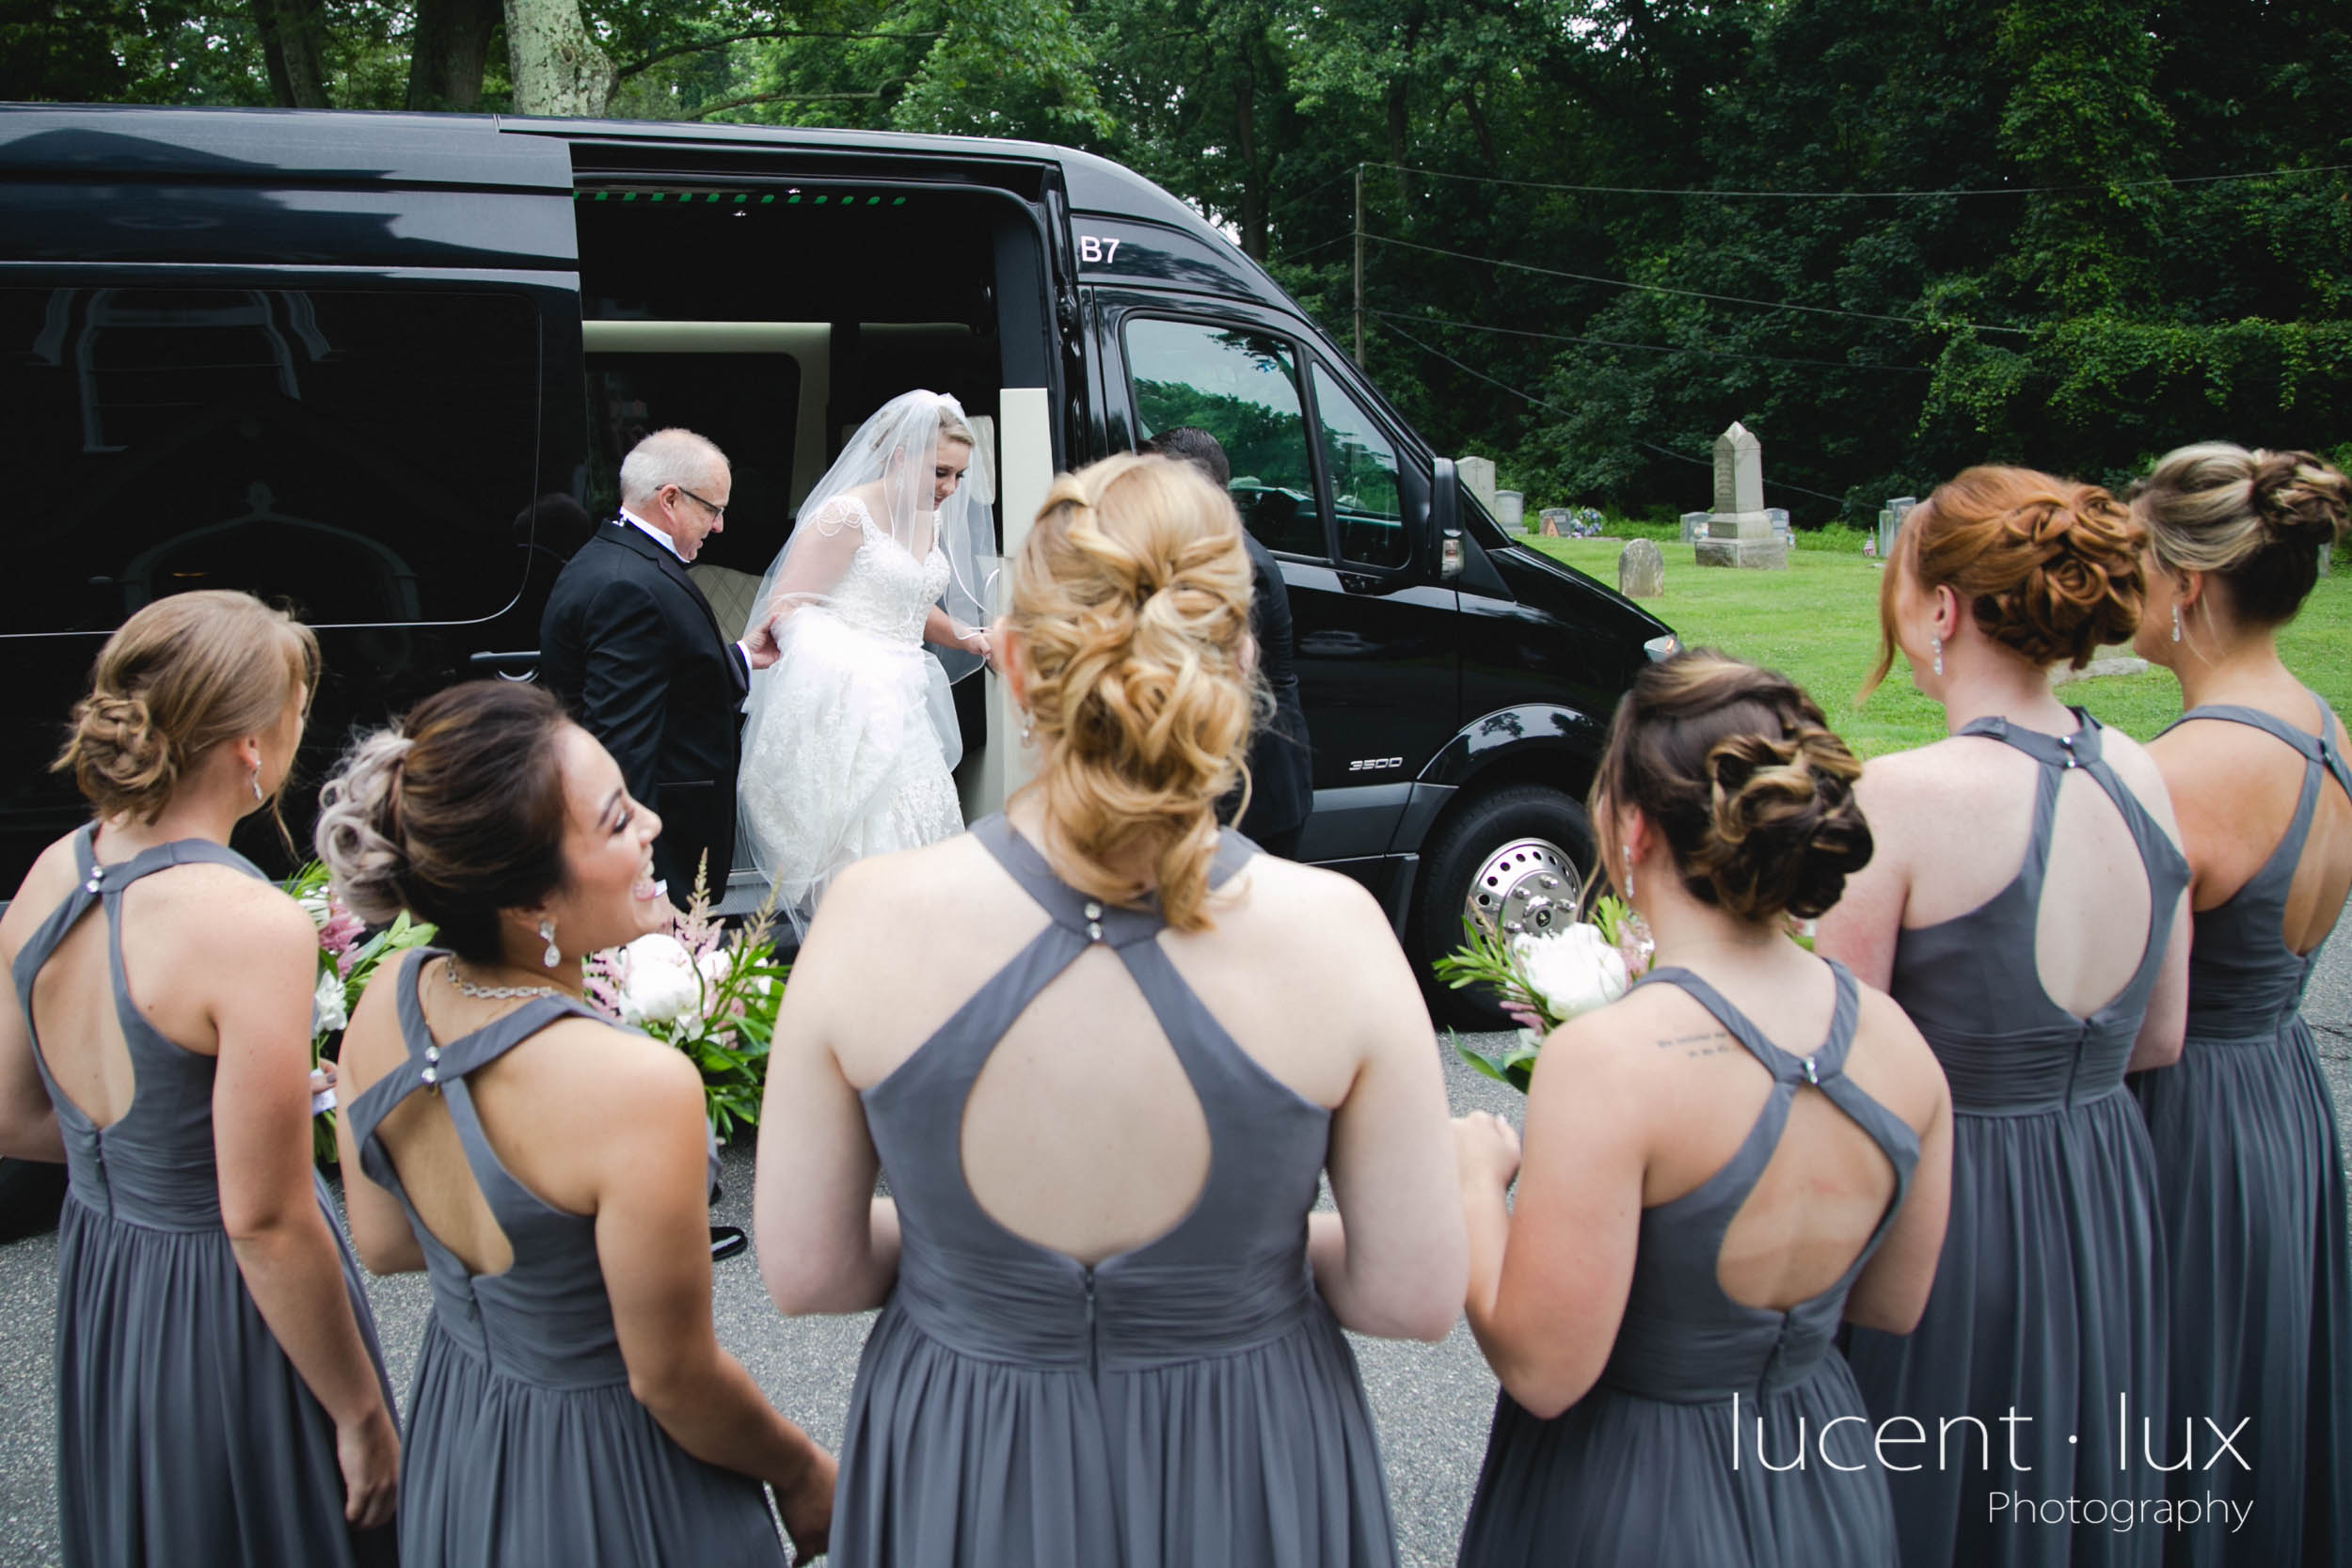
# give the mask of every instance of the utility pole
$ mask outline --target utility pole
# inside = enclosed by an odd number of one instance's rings
[[[1364,349],[1363,271],[1364,254],[1363,206],[1362,183],[1363,166],[1359,161],[1354,176],[1354,358],[1359,371],[1365,363]]]

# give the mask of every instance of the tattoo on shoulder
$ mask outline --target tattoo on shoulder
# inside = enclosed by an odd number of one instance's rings
[[[1655,1049],[1679,1053],[1687,1058],[1696,1058],[1724,1053],[1737,1048],[1737,1043],[1726,1031],[1717,1028],[1708,1030],[1659,1038],[1652,1042]]]

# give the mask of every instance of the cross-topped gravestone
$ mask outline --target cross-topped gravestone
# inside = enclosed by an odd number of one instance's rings
[[[1697,564],[1783,570],[1788,564],[1788,543],[1785,536],[1776,536],[1772,518],[1763,506],[1760,440],[1737,420],[1714,442],[1714,511],[1708,521],[1708,538],[1694,544]]]

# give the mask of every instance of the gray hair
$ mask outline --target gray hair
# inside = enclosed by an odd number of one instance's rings
[[[644,438],[624,457],[618,476],[622,504],[633,506],[649,499],[668,484],[690,490],[705,488],[728,467],[728,460],[714,443],[694,432],[675,427],[656,431]]]

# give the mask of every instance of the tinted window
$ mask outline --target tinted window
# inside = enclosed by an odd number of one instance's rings
[[[11,529],[20,562],[0,586],[0,632],[108,631],[151,599],[198,587],[243,588],[288,602],[307,621],[326,625],[470,621],[497,614],[518,592],[529,545],[515,521],[532,499],[539,371],[537,314],[523,297],[480,293],[84,287],[0,290],[0,417],[20,455]]]
[[[789,534],[802,374],[797,358],[782,354],[600,353],[588,356],[590,456],[586,505],[596,521],[609,520],[618,513],[618,466],[637,441],[657,429],[682,425],[708,436],[728,457],[732,487],[723,528],[706,541],[697,563],[727,567],[755,576],[765,573]]]
[[[1271,549],[1323,559],[1328,552],[1316,507],[1295,363],[1289,345],[1263,334],[1167,320],[1131,319],[1124,331],[1139,440],[1178,425],[1198,426],[1217,437],[1232,465],[1232,494],[1248,530]]]
[[[1343,559],[1381,565],[1402,565],[1410,559],[1409,540],[1404,527],[1395,449],[1359,403],[1318,362],[1314,371],[1319,432]]]

